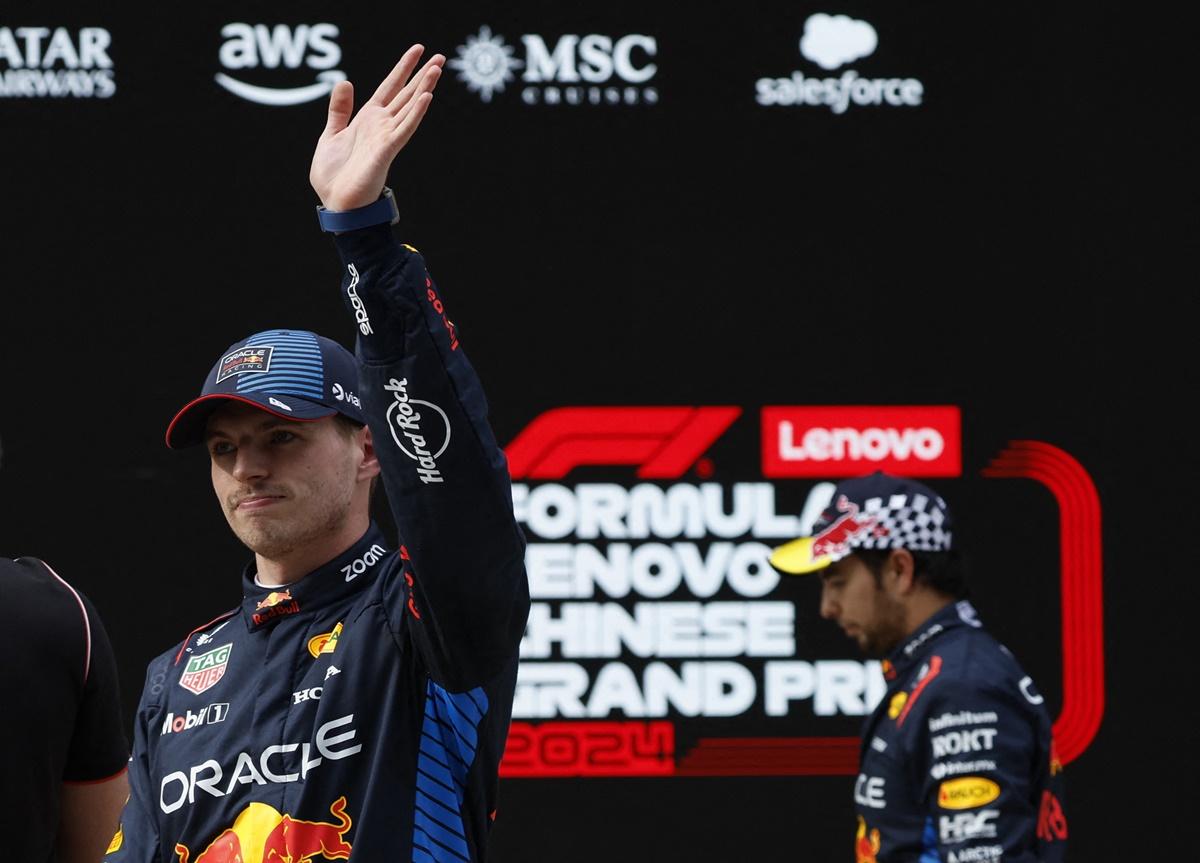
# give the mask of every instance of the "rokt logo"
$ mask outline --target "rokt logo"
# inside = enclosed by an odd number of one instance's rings
[[[250,84],[219,71],[214,78],[218,84],[240,98],[260,104],[272,106],[289,106],[309,102],[327,95],[337,82],[345,79],[345,73],[334,68],[342,59],[341,49],[335,41],[339,34],[338,26],[329,23],[290,25],[278,24],[273,26],[236,22],[227,24],[220,30],[224,41],[219,50],[220,65],[225,69],[239,72],[256,68],[296,70],[302,65],[317,70],[317,83],[291,88],[269,87]]]
[[[514,56],[514,48],[486,25],[457,49],[459,55],[448,63],[472,92],[478,92],[483,102],[491,102],[494,94],[505,90],[520,70],[522,101],[530,105],[621,105],[654,104],[658,102],[658,91],[650,83],[656,75],[657,40],[653,35],[633,34],[616,37],[600,34],[564,34],[550,47],[542,34],[525,34],[520,37],[526,54],[523,59]]]
[[[0,98],[109,98],[114,94],[113,63],[107,52],[111,42],[111,33],[102,27],[81,27],[74,36],[68,28],[24,26],[14,28],[0,27]]]
[[[915,107],[922,103],[924,90],[922,82],[914,78],[862,78],[854,69],[848,69],[839,77],[807,77],[799,70],[792,72],[790,77],[762,77],[756,83],[756,101],[762,106],[827,106],[836,114],[845,113],[850,105],[873,106]],[[873,54],[878,44],[877,31],[867,22],[841,15],[813,14],[807,19],[799,45],[801,56],[829,72]]]

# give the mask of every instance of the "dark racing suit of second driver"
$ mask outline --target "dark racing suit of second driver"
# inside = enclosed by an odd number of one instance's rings
[[[1050,719],[1040,696],[1011,654],[982,629],[973,607],[966,601],[950,604],[929,619],[884,661],[887,692],[864,726],[860,768],[854,791],[857,816],[856,863],[1026,863],[1064,860],[1068,829],[1062,803],[1062,769],[1052,747]]]
[[[242,607],[205,626],[150,663],[136,719],[130,797],[106,859],[110,863],[321,861],[473,861],[486,859],[486,840],[496,808],[497,773],[509,726],[519,646],[529,607],[522,535],[514,520],[507,465],[487,423],[485,398],[419,253],[395,242],[389,226],[375,226],[335,237],[346,269],[341,293],[357,324],[360,398],[370,426],[403,547],[391,551],[375,526],[343,554],[286,588],[258,587],[251,566],[244,575]]]

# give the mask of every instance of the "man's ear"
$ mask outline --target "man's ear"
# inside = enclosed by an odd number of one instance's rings
[[[884,565],[885,582],[894,586],[896,593],[902,596],[912,593],[916,586],[915,573],[915,562],[910,551],[902,547],[891,551]]]
[[[357,480],[373,478],[381,473],[381,468],[373,442],[370,426],[365,426],[360,433],[363,457],[358,470]]]

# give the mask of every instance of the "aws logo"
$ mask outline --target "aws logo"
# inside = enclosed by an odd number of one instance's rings
[[[309,102],[327,95],[337,82],[345,79],[345,73],[335,68],[342,60],[341,50],[336,41],[340,31],[336,25],[328,23],[290,25],[282,24],[271,25],[234,22],[225,25],[221,31],[223,42],[219,50],[219,60],[222,68],[239,76],[218,72],[215,76],[216,82],[231,93],[248,101],[271,106],[289,106]],[[298,70],[303,66],[316,71],[316,83],[285,87],[280,85],[296,76],[287,74],[288,70]],[[256,69],[271,70],[271,85],[250,83],[240,79]]]
[[[1000,786],[994,781],[980,777],[966,777],[942,782],[938,789],[938,804],[941,809],[956,810],[970,809],[985,805],[997,799],[1001,792]]]

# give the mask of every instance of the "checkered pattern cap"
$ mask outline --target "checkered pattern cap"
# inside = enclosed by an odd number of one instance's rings
[[[340,413],[361,424],[366,424],[358,395],[358,368],[354,355],[337,342],[309,331],[276,329],[256,333],[229,346],[210,370],[199,396],[188,403],[173,418],[166,432],[167,446],[181,448],[202,443],[207,421],[213,412],[230,401],[238,401],[287,420],[313,421]]]
[[[817,571],[859,549],[885,549],[904,548],[914,551],[949,551],[952,547],[951,517],[947,505],[940,495],[915,480],[876,472],[867,476],[844,480],[837,485],[830,504],[815,522],[812,536],[798,538],[775,549],[770,558],[771,565],[782,573],[799,574]]]

